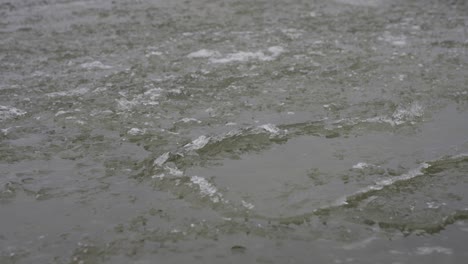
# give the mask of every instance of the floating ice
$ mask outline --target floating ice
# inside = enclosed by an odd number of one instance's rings
[[[148,90],[142,94],[137,95],[136,97],[131,100],[124,98],[116,100],[118,105],[118,108],[122,110],[129,110],[138,105],[142,105],[149,106],[159,105],[158,99],[159,99],[161,91],[164,91],[160,88],[153,88]],[[121,94],[121,95],[125,97],[125,94]]]
[[[176,168],[171,168],[173,167],[166,166],[165,169],[169,171],[169,174],[180,177],[181,176],[183,175],[183,171],[180,170]]]
[[[239,62],[243,62],[251,60],[270,61],[271,61],[275,59],[281,54],[284,52],[284,48],[283,48],[279,46],[268,47],[268,52],[272,54],[271,55],[267,55],[262,51],[250,52],[246,52],[242,51],[234,53],[227,54],[224,58],[211,58],[210,61],[214,63],[222,63]]]
[[[453,254],[453,250],[449,248],[446,248],[438,246],[433,246],[435,247],[418,247],[416,251],[416,254],[419,255],[427,255],[435,253],[437,253],[449,255]]]
[[[347,201],[351,198],[358,195],[363,194],[376,190],[380,190],[387,186],[391,185],[397,182],[402,181],[408,180],[424,174],[422,170],[430,167],[429,163],[423,163],[415,169],[411,170],[406,173],[399,176],[388,178],[377,182],[373,185],[368,186],[359,190],[351,195],[342,197],[335,201],[332,206],[339,206],[347,204]]]
[[[106,65],[99,61],[92,61],[94,62],[90,62],[81,64],[81,67],[89,70],[98,69],[111,69],[112,67],[113,66]]]
[[[245,202],[247,201],[242,200],[241,203],[242,201],[242,206],[243,206],[248,209],[250,210],[254,208],[254,205],[251,203]]]
[[[424,174],[422,170],[430,167],[431,166],[427,163],[423,163],[417,168],[409,171],[408,173],[400,175],[401,176],[394,177],[377,182],[373,189],[381,189],[386,186],[394,184],[396,182],[404,180],[408,180],[413,178]]]
[[[203,135],[199,137],[192,142],[188,144],[187,143],[184,147],[188,149],[186,150],[197,150],[202,148],[210,141],[210,137],[207,137]]]
[[[12,118],[14,118],[25,115],[26,113],[26,112],[17,108],[13,107],[4,106],[0,105],[0,122]]]
[[[148,53],[144,56],[146,57],[155,56],[159,56],[163,55],[163,53],[159,51],[152,51]]]
[[[164,173],[160,173],[162,174],[154,175],[150,178],[155,179],[162,179],[166,176],[165,175]]]
[[[89,88],[84,87],[80,87],[82,88],[79,88],[68,91],[55,92],[46,94],[47,97],[51,98],[68,96],[72,96],[83,95],[89,92]]]
[[[190,179],[191,183],[198,185],[199,188],[202,195],[203,196],[209,196],[213,202],[217,203],[218,202],[221,195],[217,193],[217,188],[210,183],[204,178],[199,176],[192,176]]]
[[[211,62],[215,63],[219,63],[240,62],[244,62],[252,59],[256,59],[260,60],[267,57],[263,52],[238,52],[236,53],[232,53],[227,55],[226,57],[217,59],[215,58],[210,60]]]
[[[379,239],[376,237],[370,237],[363,240],[348,244],[348,245],[343,246],[343,249],[348,250],[353,250],[365,248],[373,241]]]
[[[268,132],[269,132],[276,135],[277,133],[278,135],[281,130],[279,128],[274,125],[270,123],[267,124],[265,124],[258,127],[261,128],[267,131]]]
[[[194,122],[201,123],[201,121],[197,119],[193,118],[183,118],[179,121],[181,121],[185,123]]]
[[[162,166],[169,158],[169,156],[170,152],[166,152],[156,159],[153,163],[154,166]]]
[[[64,114],[70,113],[70,111],[65,111],[62,110],[58,111],[55,115],[56,117]]]
[[[191,53],[186,56],[189,58],[209,58],[215,56],[220,56],[220,53],[217,51],[209,50],[205,49],[201,49],[201,50],[194,52]]]
[[[272,56],[271,57],[275,58],[280,55],[285,51],[283,47],[279,46],[273,46],[268,48],[268,51],[272,53]]]
[[[385,32],[383,36],[378,39],[381,40],[382,40],[391,44],[395,46],[404,46],[407,44],[405,36],[396,36],[392,35],[388,32]]]
[[[433,209],[437,209],[442,206],[444,206],[447,204],[443,202],[441,203],[433,201],[431,202],[426,202],[427,208]]]
[[[161,92],[164,91],[160,88],[154,88],[150,89],[145,92],[144,93],[145,98],[150,98],[148,99],[154,100],[161,96]]]
[[[139,103],[135,101],[134,100],[130,101],[126,99],[123,98],[123,99],[116,100],[118,108],[124,110],[129,110],[135,106]]]
[[[362,169],[366,168],[370,166],[370,164],[364,162],[360,162],[358,163],[351,168],[356,169]]]
[[[135,135],[133,136],[140,135],[144,134],[145,131],[141,129],[135,128],[131,128],[127,133],[130,135]]]
[[[334,0],[337,2],[357,6],[377,6],[383,3],[385,1],[383,0]]]
[[[400,106],[395,110],[391,117],[383,116],[379,116],[362,120],[347,120],[355,123],[361,121],[359,122],[376,123],[386,123],[392,126],[396,126],[404,124],[408,122],[410,123],[414,123],[415,119],[422,117],[424,113],[424,108],[418,102],[413,103],[407,108]]]
[[[424,108],[418,103],[412,103],[409,108],[399,107],[396,110],[393,114],[392,117],[394,121],[397,125],[404,123],[406,121],[411,121],[417,117],[421,117],[424,113]]]

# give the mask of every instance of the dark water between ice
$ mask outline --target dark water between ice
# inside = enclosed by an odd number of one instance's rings
[[[381,0],[285,1],[196,0],[192,1],[0,0],[0,263],[378,263],[465,263],[468,255],[468,1]]]

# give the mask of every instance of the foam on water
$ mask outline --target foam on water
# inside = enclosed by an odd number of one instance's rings
[[[14,107],[4,106],[0,105],[0,122],[9,119],[14,118],[25,115],[27,113],[24,111]]]

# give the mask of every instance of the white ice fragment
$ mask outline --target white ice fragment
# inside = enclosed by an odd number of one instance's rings
[[[254,205],[251,203],[245,202],[247,201],[242,200],[241,203],[242,201],[242,206],[243,206],[248,209],[250,210],[254,208]]]
[[[55,114],[56,117],[70,112],[61,110],[59,111]]]
[[[186,56],[189,58],[209,58],[215,56],[220,56],[220,53],[217,51],[209,50],[205,49],[201,49],[201,50],[194,52],[191,53]]]
[[[217,194],[217,190],[217,188],[206,180],[205,178],[198,176],[192,176],[190,179],[192,183],[198,185],[200,192],[203,196],[207,196],[211,197],[213,202],[219,202],[219,198],[220,194]],[[215,196],[216,194],[219,196]]]
[[[162,174],[154,175],[150,178],[155,179],[162,179],[166,176],[165,175],[164,173],[160,173]]]
[[[106,65],[99,61],[92,61],[94,62],[90,62],[81,64],[81,67],[89,70],[96,69],[111,69],[112,67],[113,66]]]
[[[202,148],[210,141],[210,137],[207,137],[203,135],[202,135],[190,143],[186,144],[187,145],[183,146],[189,150],[197,150]]]
[[[201,121],[197,119],[193,118],[183,118],[179,121],[182,121],[184,123],[194,122],[201,123]]]
[[[399,107],[396,110],[393,114],[392,117],[394,121],[397,125],[404,123],[405,121],[412,120],[415,118],[420,117],[424,114],[424,108],[418,103],[412,103],[409,108]]]
[[[423,163],[415,169],[411,170],[406,173],[399,176],[389,178],[381,180],[372,185],[365,187],[352,194],[353,195],[341,197],[335,201],[332,205],[334,206],[338,206],[347,204],[347,200],[351,197],[361,194],[367,193],[371,191],[383,189],[385,186],[388,186],[400,181],[408,180],[424,174],[422,170],[430,167],[429,163]]]
[[[385,32],[382,37],[378,38],[395,46],[400,46],[398,47],[404,46],[407,44],[405,36],[396,36],[392,35],[388,32]]]
[[[183,175],[183,171],[180,170],[176,168],[171,168],[173,167],[166,166],[165,169],[169,171],[169,174],[180,177],[181,176]]]
[[[284,52],[284,48],[279,46],[268,47],[268,52],[272,54],[270,55],[266,55],[263,51],[249,52],[242,51],[228,54],[225,57],[221,58],[212,58],[209,60],[213,63],[222,63],[239,62],[243,62],[251,60],[270,61],[274,60],[275,59],[281,54]]]
[[[433,246],[435,247],[418,247],[416,251],[416,254],[419,255],[427,255],[435,253],[450,255],[453,254],[453,250],[449,248],[446,248],[438,246]]]
[[[136,136],[137,135],[141,135],[145,133],[145,131],[141,129],[135,128],[131,128],[127,133],[130,135]]]
[[[118,108],[122,110],[129,110],[134,107],[134,106],[138,104],[138,102],[134,100],[130,101],[124,98],[116,100]]]
[[[163,53],[159,51],[152,51],[148,53],[144,56],[146,57],[155,56],[159,56],[163,55]]]
[[[82,87],[81,88],[73,89],[69,91],[54,92],[46,94],[47,97],[51,98],[69,96],[74,96],[83,95],[87,93],[88,93],[89,89],[90,88]]]
[[[17,117],[22,116],[26,114],[26,112],[17,108],[13,107],[9,107],[0,105],[0,121],[3,121],[8,119]]]
[[[275,58],[281,54],[285,51],[283,47],[279,46],[273,46],[268,48],[268,51],[272,53],[272,58]]]
[[[362,169],[366,168],[370,166],[370,164],[364,162],[360,162],[356,164],[351,168],[356,169]]]
[[[427,207],[431,209],[437,209],[442,206],[444,206],[447,204],[443,202],[442,203],[438,203],[438,202],[433,201],[431,202],[426,202]]]
[[[150,89],[145,92],[144,93],[145,98],[150,98],[148,99],[154,100],[158,98],[161,94],[160,93],[164,90],[160,88],[153,88],[151,89]]]
[[[367,246],[373,241],[378,239],[375,237],[370,237],[363,240],[348,244],[342,247],[346,250],[350,250],[361,249],[368,247]]]
[[[264,58],[266,57],[264,53],[259,51],[260,52],[245,52],[241,51],[241,52],[232,53],[223,58],[214,58],[210,60],[211,62],[216,63],[220,63],[239,62],[244,62],[253,59],[259,59]]]
[[[418,168],[411,170],[405,174],[400,175],[400,176],[389,178],[388,180],[384,180],[379,182],[377,182],[377,186],[382,186],[382,187],[390,185],[398,181],[404,180],[408,180],[413,178],[424,174],[422,170],[430,167],[431,166],[427,163],[422,163]]]
[[[170,152],[167,152],[163,154],[156,159],[153,163],[154,166],[162,166],[169,158],[169,156]]]
[[[280,131],[281,130],[274,125],[270,123],[267,124],[265,124],[258,127],[261,128],[273,134],[278,134]]]

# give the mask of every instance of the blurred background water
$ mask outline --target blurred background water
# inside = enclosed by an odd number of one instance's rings
[[[141,0],[135,1],[109,0],[0,0],[0,263],[263,263],[466,263],[468,235],[468,5],[467,1],[404,0],[290,0],[276,1],[205,0],[185,1]]]

